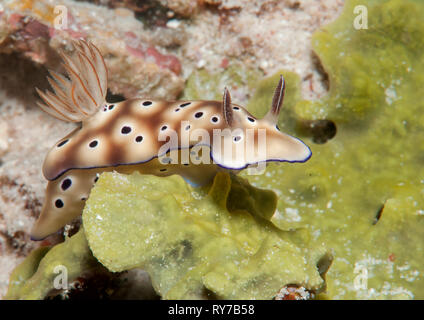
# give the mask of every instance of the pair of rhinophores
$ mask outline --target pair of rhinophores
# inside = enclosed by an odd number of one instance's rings
[[[238,171],[255,164],[271,161],[304,162],[310,158],[312,152],[302,141],[279,131],[277,121],[283,101],[285,86],[283,77],[281,77],[273,97],[271,109],[263,119],[257,119],[241,106],[231,103],[230,92],[225,88],[223,101],[161,101],[146,99],[132,99],[116,103],[107,103],[105,99],[107,91],[107,68],[99,50],[91,43],[82,40],[74,43],[75,51],[72,56],[61,54],[68,77],[50,70],[52,79],[47,78],[55,93],[36,90],[45,103],[38,103],[44,111],[61,120],[82,123],[79,127],[59,141],[47,154],[43,167],[43,174],[48,181],[45,200],[42,211],[31,232],[32,238],[39,240],[55,232],[80,215],[93,185],[97,180],[100,173],[107,171],[115,171],[128,174],[134,171],[161,176],[178,174],[195,184],[205,184],[211,181],[218,170],[229,170]],[[163,162],[160,152],[169,141],[162,136],[169,132],[178,132],[178,149],[169,148],[165,154],[194,150],[203,141],[200,135],[189,135],[197,129],[205,130],[212,139],[221,139],[220,144],[210,142],[208,152],[202,149],[202,156],[209,156],[212,163],[193,163],[188,156],[177,164]],[[220,146],[229,145],[237,152],[236,146],[246,138],[248,131],[253,132],[251,143],[256,147],[260,143],[265,143],[265,152],[247,152],[240,157],[225,153]],[[216,128],[228,133],[217,137],[213,133]],[[266,132],[266,140],[259,139],[259,132]],[[181,137],[188,134],[188,140]]]

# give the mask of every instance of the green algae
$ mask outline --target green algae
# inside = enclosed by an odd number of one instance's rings
[[[355,18],[354,9],[357,5],[364,5],[359,1],[347,1],[341,15],[336,21],[314,34],[312,41],[313,48],[319,57],[329,75],[330,89],[329,95],[323,99],[315,102],[305,101],[297,105],[296,110],[300,118],[309,119],[332,119],[340,123],[348,122],[352,124],[358,125],[357,120],[368,125],[365,120],[376,117],[375,113],[379,113],[379,106],[392,103],[401,97],[409,97],[395,93],[402,88],[412,91],[422,79],[422,75],[417,74],[417,64],[423,51],[423,44],[421,40],[423,29],[423,9],[420,2],[392,0],[367,1],[368,15],[368,29],[355,30],[353,22]]]
[[[98,270],[102,268],[91,254],[82,228],[77,234],[52,248],[42,247],[32,252],[12,273],[8,292],[4,299],[17,299],[32,300],[45,298],[49,292],[55,289],[55,282],[61,286],[66,285],[60,280],[64,279],[69,283],[74,279],[92,270]]]
[[[25,284],[36,272],[41,260],[47,253],[51,249],[48,247],[41,247],[32,251],[26,258],[22,263],[15,268],[10,276],[9,283],[9,287],[5,299],[19,299],[21,295],[22,288]]]
[[[142,267],[149,271],[157,291],[165,298],[203,298],[207,296],[223,298],[270,298],[286,283],[302,283],[309,289],[319,292],[325,287],[322,278],[325,274],[327,293],[318,297],[332,299],[363,299],[424,298],[423,264],[424,206],[423,141],[424,103],[419,93],[424,83],[423,37],[424,33],[424,5],[418,1],[373,1],[366,2],[368,10],[368,30],[353,29],[354,9],[362,1],[347,1],[341,17],[314,35],[312,45],[329,76],[330,89],[327,96],[317,101],[300,101],[298,76],[282,71],[287,85],[284,109],[278,122],[282,130],[299,137],[300,132],[296,124],[306,120],[332,119],[338,128],[336,137],[321,146],[306,140],[314,155],[306,164],[270,164],[262,176],[245,176],[252,185],[274,191],[278,196],[255,189],[244,181],[232,178],[230,192],[228,176],[218,178],[209,194],[202,190],[190,189],[179,177],[161,178],[142,177],[136,174],[128,177],[109,173],[102,176],[89,199],[84,215],[84,223],[91,248],[102,263],[113,271]],[[279,73],[255,85],[255,76],[247,76],[240,67],[234,75],[210,75],[204,70],[194,73],[188,81],[183,99],[221,99],[223,86],[230,83],[257,89],[248,104],[249,111],[258,116],[266,114]],[[51,273],[45,273],[48,263],[43,264],[42,253],[35,253],[12,274],[8,298],[42,298],[51,286]],[[332,248],[335,260],[326,274],[331,257],[322,247]],[[61,255],[66,256],[71,246],[60,246]],[[75,262],[92,255],[74,256]],[[87,266],[82,264],[74,273],[82,272]]]
[[[281,231],[264,218],[275,212],[276,198],[270,192],[251,187],[243,180],[227,173],[218,173],[208,194],[204,189],[192,189],[178,176],[164,178],[136,173],[127,176],[116,173],[103,173],[94,187],[83,213],[83,221],[88,241],[94,255],[107,269],[116,272],[140,267],[149,273],[155,290],[165,299],[199,299],[210,297],[225,299],[272,299],[284,285],[299,284],[314,292],[320,292],[325,286],[317,265],[321,258],[327,254],[323,247],[306,248],[295,243],[302,237],[294,232]],[[265,200],[270,203],[263,206],[254,204],[255,200]],[[238,205],[232,201],[241,197],[247,201]],[[231,213],[226,209],[230,198],[232,203]]]
[[[261,78],[261,73],[252,69],[247,69],[238,64],[234,64],[221,72],[215,73],[208,72],[206,69],[195,70],[189,77],[181,97],[182,100],[221,100],[224,92],[224,87],[229,86],[230,91],[235,94],[237,90],[243,90],[247,87],[247,92],[240,95],[249,97],[254,88],[258,78]]]
[[[311,236],[310,241],[321,243],[334,250],[334,262],[327,275],[328,299],[367,299],[424,298],[423,255],[424,217],[424,174],[422,170],[424,149],[424,103],[420,90],[424,85],[423,39],[424,35],[424,3],[416,1],[387,1],[367,1],[369,29],[357,30],[353,28],[354,6],[364,4],[359,1],[347,1],[343,13],[336,21],[313,35],[313,47],[329,75],[330,89],[327,96],[317,101],[299,101],[294,108],[296,121],[326,119],[334,121],[337,127],[337,136],[322,146],[305,141],[311,146],[313,156],[307,163],[299,165],[270,164],[264,176],[245,176],[256,186],[274,190],[279,196],[278,211],[272,219],[273,223],[283,230],[302,228],[307,230]],[[264,95],[271,96],[274,87],[270,83]],[[282,130],[297,135],[293,128],[282,126]],[[265,111],[269,105],[262,104]]]

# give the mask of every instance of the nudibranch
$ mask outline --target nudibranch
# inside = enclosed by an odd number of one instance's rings
[[[44,204],[40,215],[31,232],[32,239],[39,240],[57,231],[80,215],[91,190],[100,173],[107,171],[130,173],[134,171],[161,176],[177,174],[195,184],[209,183],[219,169],[237,171],[270,161],[303,162],[310,158],[312,152],[303,142],[280,131],[277,122],[284,96],[285,84],[282,75],[276,88],[270,111],[263,119],[257,119],[241,106],[232,103],[229,91],[225,88],[222,101],[163,101],[137,98],[115,103],[106,103],[107,83],[107,68],[100,52],[92,43],[81,40],[74,43],[74,55],[62,54],[63,64],[68,76],[51,71],[48,80],[54,92],[37,92],[45,103],[38,103],[43,110],[60,120],[80,123],[80,126],[55,144],[47,154],[43,167],[43,173],[48,182]]]

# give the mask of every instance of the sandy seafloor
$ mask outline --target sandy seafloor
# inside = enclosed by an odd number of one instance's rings
[[[177,48],[168,50],[179,59],[182,69],[180,76],[183,80],[187,79],[193,70],[203,68],[213,72],[219,70],[222,63],[240,61],[247,66],[261,70],[267,76],[282,68],[298,73],[302,80],[302,96],[307,99],[316,99],[327,93],[319,71],[314,63],[311,48],[311,37],[314,31],[334,20],[342,10],[343,0],[266,1],[226,0],[221,5],[221,10],[208,6],[199,6],[196,11],[184,19],[173,18],[167,23],[166,27],[147,29],[140,23],[138,33],[159,43],[168,39],[165,33],[171,33],[174,41],[180,42]],[[10,273],[25,257],[28,253],[41,244],[30,240],[29,231],[40,211],[44,198],[46,182],[41,173],[42,164],[46,153],[52,145],[70,131],[75,125],[57,120],[44,113],[35,103],[37,98],[34,89],[36,85],[46,86],[46,72],[43,66],[16,53],[0,53],[0,298],[6,293]],[[67,5],[83,10],[92,10],[92,6],[82,2],[65,1]],[[102,7],[110,16],[128,14],[126,10]],[[104,29],[114,30],[123,27],[111,20]],[[240,104],[246,104],[246,98],[242,95],[233,98]],[[0,1],[0,11],[6,10],[6,2]],[[169,16],[174,15],[170,9]],[[223,15],[223,11],[231,13]]]

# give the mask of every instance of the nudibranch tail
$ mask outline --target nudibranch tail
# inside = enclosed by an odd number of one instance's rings
[[[150,161],[135,165],[124,165],[116,167],[85,169],[77,169],[71,170],[54,180],[49,181],[47,186],[45,200],[39,217],[35,223],[30,233],[32,240],[41,240],[56,232],[69,223],[80,216],[93,186],[98,181],[100,173],[115,171],[124,174],[130,174],[135,171],[145,174],[154,174],[158,176],[167,176],[175,174],[179,174],[188,182],[194,186],[198,186],[210,183],[218,170],[216,166],[204,164],[193,165],[192,163],[177,164],[173,165],[162,164],[157,157]],[[181,158],[181,150],[178,150],[178,157]]]
[[[71,57],[63,53],[61,55],[64,62],[62,64],[68,75],[69,79],[53,71],[49,71],[51,76],[48,80],[53,89],[54,93],[48,91],[44,93],[37,88],[35,89],[45,103],[37,103],[44,111],[57,118],[64,121],[75,122],[80,122],[90,117],[99,110],[100,106],[104,104],[107,91],[107,69],[101,53],[92,43],[81,40],[78,42],[74,42],[75,54]]]

